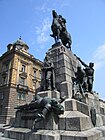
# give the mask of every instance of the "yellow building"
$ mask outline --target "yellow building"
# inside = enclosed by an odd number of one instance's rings
[[[39,60],[35,58],[34,57],[34,56],[28,53],[28,49],[29,49],[28,45],[21,40],[21,38],[19,38],[16,42],[12,44],[8,44],[7,48],[7,52],[4,53],[0,58],[0,123],[7,123],[11,120],[9,119],[14,116],[16,110],[13,108],[15,107],[22,104],[29,102],[32,100],[35,93],[35,90],[40,87],[41,75],[41,70],[43,63]]]

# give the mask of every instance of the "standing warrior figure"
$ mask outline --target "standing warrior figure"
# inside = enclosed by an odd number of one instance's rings
[[[42,87],[43,85],[43,90],[54,90],[55,88],[55,79],[54,66],[52,61],[51,61],[49,56],[47,54],[44,60],[44,63],[42,71],[43,75],[42,79],[43,77],[43,84]]]
[[[85,71],[80,67],[82,66],[77,66],[77,70],[75,72],[74,70],[75,76],[76,77],[72,77],[73,85],[73,93],[72,98],[76,99],[77,100],[81,101],[82,98],[84,98],[84,94],[87,88],[87,83],[85,82],[87,82],[86,78],[86,74]]]
[[[87,91],[92,92],[93,85],[94,77],[94,70],[93,66],[94,68],[94,63],[90,62],[89,65],[85,64],[78,56],[77,58],[85,68],[84,70],[86,74],[87,80],[87,84],[88,88]]]
[[[86,74],[84,70],[79,66],[78,65],[77,70],[75,73],[76,78],[75,79],[77,87],[77,92],[79,92],[83,95],[85,91],[87,83],[86,85]]]

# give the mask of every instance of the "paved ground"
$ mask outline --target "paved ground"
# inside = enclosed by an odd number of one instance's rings
[[[0,140],[16,140],[14,139],[6,138],[4,137],[2,132],[0,132]]]
[[[0,133],[0,140],[17,140],[15,139],[5,138],[3,133],[1,132]],[[2,131],[4,124],[0,124],[0,132],[1,130]]]

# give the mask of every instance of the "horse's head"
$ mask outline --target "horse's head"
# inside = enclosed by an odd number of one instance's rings
[[[52,12],[53,18],[57,18],[58,16],[55,10],[52,10]]]

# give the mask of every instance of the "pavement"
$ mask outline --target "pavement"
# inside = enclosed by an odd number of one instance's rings
[[[3,133],[1,131],[0,134],[0,140],[17,140],[15,139],[5,138]]]
[[[4,131],[4,127],[2,127],[6,124],[0,124],[0,140],[17,140],[15,139],[5,138],[3,133],[2,132]]]

